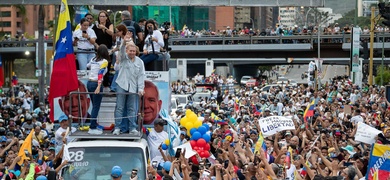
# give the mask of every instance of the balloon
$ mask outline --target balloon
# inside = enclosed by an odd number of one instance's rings
[[[181,117],[180,124],[184,126],[184,124],[185,126],[187,122],[189,122],[187,117],[186,116],[182,118]]]
[[[191,115],[190,113],[189,120],[189,121],[194,123],[199,120],[198,119],[198,118],[196,114],[192,113]]]
[[[190,144],[192,148],[196,147],[196,143],[197,144],[195,140],[190,140]]]
[[[197,129],[195,128],[191,128],[190,131],[191,136],[193,133],[197,131]]]
[[[193,140],[197,140],[203,136],[197,131],[193,133],[192,138]]]
[[[165,143],[168,147],[170,144],[170,143],[169,139],[167,139],[166,138]]]
[[[162,144],[162,148],[163,150],[167,150],[168,148],[169,147],[165,144]]]
[[[205,147],[206,143],[206,141],[202,138],[201,138],[197,140],[197,146],[200,147]]]
[[[204,148],[204,150],[209,151],[210,149],[210,144],[207,143]]]
[[[210,155],[209,151],[204,151],[204,158],[208,158]]]
[[[186,129],[192,129],[194,126],[192,122],[187,122],[185,125]]]
[[[202,135],[206,133],[207,131],[207,130],[204,126],[200,126],[199,128],[198,126],[198,130]]]
[[[191,159],[189,160],[191,160],[193,164],[198,165],[199,163],[196,157],[197,156],[193,156],[189,158]]]
[[[187,109],[185,115],[188,116],[190,115],[192,111],[189,109]]]
[[[196,120],[194,123],[194,127],[199,128],[201,125],[202,127],[202,122],[200,120]]]
[[[190,138],[191,136],[190,130],[187,130],[187,134]]]
[[[193,150],[197,151],[198,150],[200,149],[198,148],[200,147],[197,146],[193,147]]]
[[[205,151],[200,151],[202,152],[198,153],[200,157],[204,158],[205,156]]]
[[[208,132],[210,129],[210,128],[208,124],[204,124],[201,126],[204,126],[207,130]]]
[[[211,138],[209,134],[206,133],[202,135],[202,137],[207,143],[210,142]]]

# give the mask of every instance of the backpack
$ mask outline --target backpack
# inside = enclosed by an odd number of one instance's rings
[[[124,24],[126,26],[127,30],[133,33],[133,37],[132,38],[134,43],[137,44],[136,39],[137,41],[136,31],[134,26],[135,22],[133,21],[132,20],[128,26],[128,21],[126,21],[121,23]]]

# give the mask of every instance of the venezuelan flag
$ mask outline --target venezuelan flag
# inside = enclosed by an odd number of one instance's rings
[[[4,83],[4,76],[2,62],[2,58],[0,54],[0,87],[2,87]]]
[[[390,175],[390,147],[389,145],[375,144],[374,145],[371,151],[370,160],[368,166],[368,170],[366,176],[366,180],[387,179]]]
[[[312,101],[306,109],[304,113],[304,121],[307,122],[307,118],[310,117],[314,116],[315,100],[313,99]]]
[[[260,149],[261,147],[264,151],[267,158],[268,158],[267,149],[264,139],[264,138],[261,132],[259,132],[258,140],[257,141],[255,146],[255,150],[254,152],[255,154],[260,151]]]
[[[289,147],[287,152],[286,155],[285,161],[286,163],[287,169],[289,169],[292,161],[292,157],[293,153],[292,154],[292,149],[293,148]]]
[[[77,89],[78,87],[78,81],[76,69],[75,58],[72,42],[72,35],[70,19],[68,6],[67,4],[67,0],[62,0],[61,5],[56,35],[55,43],[55,50],[54,59],[51,77],[50,88],[50,95],[49,100],[51,107],[51,117],[54,117],[54,110],[53,100],[54,98],[67,95],[68,93]],[[53,122],[55,118],[51,118]]]
[[[34,133],[34,129],[32,130],[31,130],[29,134],[24,141],[20,148],[19,153],[18,151],[18,156],[22,157],[21,158],[18,163],[20,165],[22,165],[24,161],[27,157],[25,151],[26,149],[31,155],[32,151],[32,138]]]

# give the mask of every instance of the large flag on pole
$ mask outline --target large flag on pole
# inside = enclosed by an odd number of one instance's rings
[[[313,99],[311,103],[307,106],[306,110],[305,110],[303,118],[304,118],[304,122],[305,122],[309,121],[307,119],[308,117],[312,117],[314,116],[315,100]],[[307,126],[306,128],[308,128]]]
[[[54,109],[53,100],[54,98],[67,95],[70,92],[78,88],[78,82],[76,68],[74,52],[72,42],[72,35],[70,19],[68,6],[67,4],[67,0],[62,0],[61,5],[56,34],[55,45],[55,50],[54,59],[51,77],[50,88],[50,95],[49,100],[51,108],[50,115],[52,121],[54,121]]]

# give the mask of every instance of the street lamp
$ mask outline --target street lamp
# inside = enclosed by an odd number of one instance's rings
[[[113,19],[114,18],[113,23],[114,29],[116,25],[116,14],[119,13],[117,12],[122,13],[122,11],[116,11],[115,10],[114,15]],[[113,13],[111,12],[114,12],[108,9],[107,12],[111,13],[109,12]]]
[[[244,15],[247,17],[251,20],[252,24],[252,26],[253,32],[255,30],[254,25],[254,20],[250,17],[248,15]]]
[[[306,14],[305,25],[307,27],[308,16],[309,12],[313,9],[311,7],[307,12]]]

